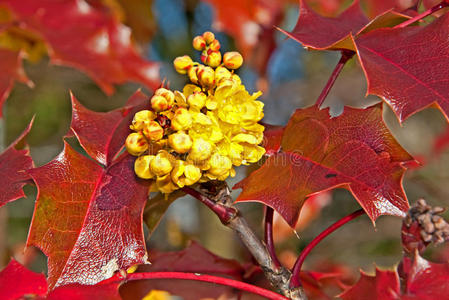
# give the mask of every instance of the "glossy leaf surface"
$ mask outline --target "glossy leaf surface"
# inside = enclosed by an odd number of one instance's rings
[[[342,115],[334,118],[329,117],[328,109],[318,110],[316,106],[297,110],[290,120],[284,132],[281,152],[268,158],[264,165],[233,188],[244,188],[237,201],[257,201],[272,207],[293,227],[297,222],[301,208],[306,198],[318,192],[339,187],[348,189],[373,221],[379,216],[385,214],[403,216],[408,209],[408,202],[402,188],[402,179],[404,171],[403,163],[413,160],[411,156],[399,145],[383,122],[381,105],[377,105],[364,109],[358,109],[346,107]]]
[[[424,27],[411,27],[392,29],[387,28],[375,30],[360,37],[355,40],[360,61],[368,81],[368,93],[380,96],[388,103],[396,114],[400,121],[404,121],[411,115],[430,106],[438,106],[447,119],[449,114],[449,73],[449,64],[447,36],[449,35],[449,15],[446,14],[429,25]]]
[[[133,168],[134,158],[124,154],[112,163],[108,168],[104,169],[93,161],[73,150],[69,145],[65,144],[63,152],[51,162],[41,167],[31,170],[31,174],[38,188],[38,197],[27,244],[39,247],[48,257],[49,285],[51,287],[73,283],[86,284],[95,284],[112,276],[115,271],[127,268],[132,265],[146,262],[146,253],[142,227],[142,215],[148,192],[149,183],[136,179]]]

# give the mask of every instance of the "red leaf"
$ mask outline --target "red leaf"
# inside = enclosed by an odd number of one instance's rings
[[[215,275],[229,277],[238,280],[243,280],[244,269],[236,260],[226,259],[217,256],[204,248],[195,241],[189,247],[179,252],[157,253],[153,253],[150,257],[151,265],[140,266],[138,272],[164,272],[168,271],[179,272],[190,272]],[[190,299],[194,300],[207,297],[208,298],[213,297],[214,299],[225,293],[229,295],[236,291],[231,288],[214,285],[207,283],[179,280],[153,280],[148,280],[132,281],[125,284],[120,288],[120,293],[124,299],[142,299],[150,290],[155,289],[165,290],[175,295],[180,295],[184,299],[188,300]]]
[[[425,300],[446,299],[449,292],[449,285],[447,284],[449,277],[449,263],[439,264],[430,262],[415,254],[413,260],[405,256],[398,269],[402,277],[402,281],[399,281],[398,271],[384,271],[376,269],[376,276],[370,276],[366,275],[362,272],[360,280],[340,296],[344,300],[361,299],[372,300],[392,300],[396,299],[409,300]]]
[[[108,278],[118,269],[125,269],[134,264],[146,263],[146,253],[142,227],[142,213],[148,195],[149,183],[136,178],[133,168],[134,158],[125,154],[116,159],[107,169],[103,169],[93,161],[76,152],[66,143],[63,152],[48,164],[29,171],[38,188],[38,197],[27,244],[38,246],[48,257],[49,286],[53,287],[72,283],[94,284]]]
[[[105,113],[101,112],[95,112],[87,109],[80,104],[72,94],[72,114],[71,129],[78,139],[81,145],[92,158],[104,165],[109,165],[112,160],[123,147],[126,137],[131,131],[129,125],[135,113],[148,105],[148,97],[138,90],[129,100],[125,107]]]
[[[5,49],[0,49],[0,117],[2,117],[2,110],[3,104],[9,96],[15,80],[28,84],[29,86],[33,86],[31,82],[26,76],[22,67],[22,55],[18,52],[12,51]]]
[[[119,274],[118,274],[108,279],[94,285],[88,285],[72,284],[59,287],[50,292],[46,300],[58,300],[62,299],[67,300],[89,300],[93,299],[110,300],[121,300],[120,293],[119,295],[118,289],[123,279]]]
[[[351,45],[345,47],[342,45],[349,37],[351,33],[355,34],[365,26],[369,21],[360,9],[359,2],[357,0],[339,16],[334,18],[320,16],[309,8],[305,1],[300,0],[300,15],[293,31],[290,33],[280,30],[291,38],[297,41],[307,47],[320,50],[327,49],[332,49],[351,48]]]
[[[398,274],[394,271],[380,270],[376,268],[376,272],[375,276],[370,276],[361,271],[361,276],[358,282],[348,290],[343,293],[340,297],[344,300],[357,300],[361,299],[368,300],[393,300],[398,299],[396,295],[400,293],[399,284],[399,278]]]
[[[360,61],[364,70],[368,83],[368,93],[377,95],[383,98],[385,102],[389,104],[400,120],[403,121],[411,115],[427,107],[434,105],[438,106],[447,119],[449,112],[449,90],[448,86],[449,66],[447,35],[449,35],[449,16],[447,14],[425,27],[411,27],[392,29],[386,28],[373,31],[355,40]]]
[[[365,0],[364,3],[365,1],[367,8],[368,13],[369,11],[369,16],[372,17],[378,16],[380,14],[391,9],[393,9],[398,12],[402,12],[414,6],[419,1],[415,0],[411,0],[406,1],[400,0]]]
[[[15,300],[29,294],[40,296],[45,296],[47,292],[47,285],[45,277],[43,274],[36,273],[29,270],[13,259],[12,259],[7,266],[7,267],[0,272],[0,289],[1,299],[6,300]]]
[[[262,167],[234,187],[244,189],[236,201],[257,201],[272,207],[293,227],[297,222],[301,208],[306,198],[318,192],[339,187],[346,188],[351,192],[373,221],[379,216],[384,214],[403,216],[408,209],[408,203],[401,184],[404,171],[403,163],[412,160],[411,156],[399,145],[383,122],[381,105],[377,105],[364,109],[346,108],[343,114],[334,118],[329,117],[328,109],[320,110],[315,106],[297,110],[290,120],[284,132],[282,143],[283,152],[270,157]]]
[[[33,167],[33,163],[32,159],[29,155],[29,150],[27,149],[18,150],[15,148],[25,137],[31,129],[33,121],[32,120],[24,131],[4,152],[0,154],[0,176],[2,179],[2,183],[0,189],[0,206],[12,201],[16,200],[25,196],[22,189],[26,182],[30,177],[26,171]]]
[[[41,35],[48,45],[52,63],[71,66],[82,70],[92,77],[103,90],[109,94],[114,91],[113,84],[118,84],[130,81],[137,81],[153,89],[159,85],[158,68],[155,63],[144,60],[137,52],[131,43],[130,30],[118,22],[112,14],[108,12],[107,8],[100,5],[92,6],[83,0],[64,0],[60,1],[48,0],[37,1],[31,0],[16,1],[12,0],[3,1],[12,11],[21,27]]]
[[[265,149],[267,155],[271,155],[276,153],[280,151],[281,145],[282,136],[284,131],[284,127],[282,126],[273,125],[267,124],[263,124],[265,128],[264,133],[264,139],[262,145]]]

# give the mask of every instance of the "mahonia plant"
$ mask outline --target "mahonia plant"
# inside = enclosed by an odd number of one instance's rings
[[[246,165],[259,161],[266,151],[260,145],[263,139],[264,126],[258,123],[263,117],[263,103],[257,100],[261,92],[250,94],[242,83],[240,77],[233,72],[243,64],[243,56],[237,52],[227,52],[221,57],[220,44],[212,32],[207,32],[193,39],[193,47],[201,53],[202,64],[194,61],[187,55],[174,59],[174,66],[177,72],[188,76],[190,83],[186,84],[182,91],[172,91],[163,87],[156,90],[150,101],[149,110],[142,110],[136,113],[130,127],[134,131],[126,138],[126,149],[132,155],[137,156],[134,168],[138,177],[145,179],[155,179],[157,190],[167,194],[183,187],[211,180],[224,180],[230,176],[235,176],[235,166]]]

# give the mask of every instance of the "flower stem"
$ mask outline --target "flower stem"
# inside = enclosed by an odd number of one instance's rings
[[[301,269],[305,259],[314,247],[322,241],[326,237],[345,224],[361,215],[365,213],[363,209],[360,209],[342,218],[327,228],[323,231],[310,242],[302,251],[296,261],[293,267],[292,272],[292,277],[290,283],[290,287],[295,287],[300,286],[300,282],[299,278]]]
[[[127,275],[126,279],[127,281],[134,280],[157,279],[175,279],[190,280],[208,282],[228,286],[244,291],[259,295],[264,297],[268,299],[279,300],[288,300],[288,298],[274,292],[250,284],[235,280],[227,278],[209,275],[200,274],[196,273],[174,272],[147,272],[143,273],[134,273]]]
[[[268,251],[273,261],[274,265],[279,269],[282,265],[279,260],[276,254],[273,237],[273,221],[274,211],[272,207],[266,206],[265,209],[265,216],[264,225],[265,233],[264,238],[267,248]]]
[[[329,79],[318,98],[315,104],[319,107],[321,106],[329,93],[335,82],[340,73],[347,61],[351,59],[354,56],[355,52],[346,50],[342,50],[341,53],[341,57],[339,61],[335,67]]]
[[[395,26],[394,28],[403,28],[416,22],[440,10],[448,6],[449,6],[449,1],[446,1],[446,0],[434,6],[420,14],[402,23]]]

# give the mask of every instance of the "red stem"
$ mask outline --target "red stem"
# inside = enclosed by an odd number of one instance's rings
[[[209,275],[200,274],[196,273],[174,272],[147,272],[143,273],[134,273],[127,275],[127,280],[163,279],[175,279],[190,280],[208,282],[232,287],[240,290],[245,291],[262,296],[268,299],[279,300],[288,300],[288,298],[276,293],[250,284],[235,280],[227,278]]]
[[[214,212],[218,217],[223,224],[228,224],[229,222],[235,215],[237,213],[235,209],[230,207],[227,207],[216,202],[205,196],[199,192],[189,187],[186,186],[182,188],[183,191],[188,194],[199,200]]]
[[[296,261],[293,267],[292,272],[292,277],[290,283],[290,287],[300,287],[300,272],[305,259],[314,247],[322,241],[326,237],[345,224],[359,216],[364,214],[364,209],[360,209],[340,219],[323,231],[310,242],[302,251]]]
[[[449,6],[449,2],[445,1],[442,1],[442,2],[436,5],[420,14],[402,23],[395,26],[394,28],[403,28],[416,22],[448,6]]]
[[[316,106],[320,107],[326,98],[328,94],[335,82],[340,73],[347,61],[353,57],[355,53],[355,52],[351,51],[343,50],[341,52],[341,57],[339,61],[335,67],[329,79],[318,98],[316,102]]]
[[[264,220],[265,233],[264,237],[268,252],[269,252],[271,258],[272,258],[274,265],[279,269],[282,265],[279,260],[276,254],[273,237],[273,221],[274,211],[272,207],[266,206],[265,209],[265,222]]]

